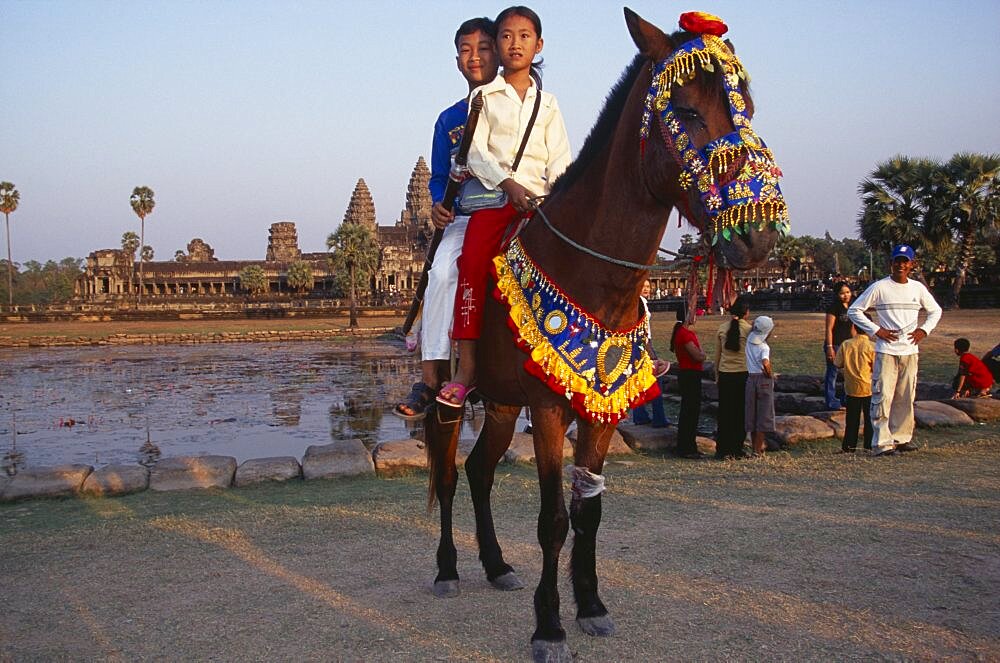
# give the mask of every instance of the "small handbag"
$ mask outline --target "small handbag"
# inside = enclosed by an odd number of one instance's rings
[[[475,212],[486,209],[499,209],[508,204],[508,195],[501,189],[489,189],[477,178],[473,176],[462,183],[460,192],[455,202],[456,213],[463,215],[470,215]],[[532,112],[526,130],[512,166],[512,173],[516,172],[522,157],[540,107],[542,93],[540,87],[536,90],[536,96]]]

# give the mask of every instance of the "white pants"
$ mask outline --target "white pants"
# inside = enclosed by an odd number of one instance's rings
[[[454,221],[445,229],[428,274],[428,282],[423,303],[421,335],[421,352],[423,361],[440,360],[449,360],[451,351],[450,333],[452,325],[455,295],[457,287],[458,274],[457,259],[461,254],[469,216],[457,216]]]
[[[876,353],[873,370],[871,409],[871,416],[874,432],[872,443],[872,451],[887,448],[891,449],[897,444],[909,443],[912,439],[914,427],[914,404],[919,354],[913,354],[900,356],[881,353]]]

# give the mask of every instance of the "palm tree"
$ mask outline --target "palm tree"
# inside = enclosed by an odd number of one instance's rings
[[[154,255],[154,251],[152,247],[148,245],[143,245],[140,254],[140,258],[141,262],[153,261]]]
[[[128,291],[130,296],[133,289],[132,284],[134,269],[134,264],[137,251],[140,245],[140,239],[137,234],[131,231],[127,231],[122,235],[121,242],[121,248],[128,258]]]
[[[19,201],[19,193],[16,189],[14,184],[5,181],[0,183],[0,210],[5,216],[8,260],[7,258],[8,283],[8,304],[12,309],[12,280],[13,266],[11,254],[11,248],[9,224],[9,214],[14,212],[17,209]]]
[[[303,293],[307,290],[312,288],[314,284],[314,278],[311,264],[303,259],[290,264],[287,271],[287,279],[288,285],[295,289],[298,293]]]
[[[989,242],[991,234],[1000,229],[1000,154],[987,154],[961,153],[953,156],[939,171],[934,179],[929,206],[929,216],[933,223],[954,237],[957,244],[958,254],[955,275],[952,285],[952,304],[958,308],[960,294],[975,256],[977,244]]]
[[[258,294],[262,293],[267,289],[268,283],[265,272],[261,266],[254,264],[243,268],[239,273],[239,277],[241,288],[251,294]]]
[[[145,217],[152,213],[155,205],[154,196],[154,192],[148,187],[140,186],[135,187],[130,197],[130,201],[133,211],[139,216],[141,225],[140,240],[140,246],[145,246],[144,239],[144,221]],[[143,263],[142,256],[140,253],[140,265],[138,301],[141,303],[143,284]]]
[[[875,170],[858,186],[863,206],[857,222],[861,239],[873,250],[887,256],[894,244],[907,243],[919,250],[934,251],[946,238],[940,227],[928,223],[927,212],[932,180],[934,174],[940,166],[936,161],[898,156],[876,166]]]
[[[782,235],[777,241],[774,251],[775,256],[778,260],[785,278],[791,278],[791,274],[793,265],[799,265],[804,255],[804,250],[798,239],[790,235]]]
[[[332,249],[331,265],[341,282],[344,274],[347,276],[347,288],[350,305],[350,327],[357,327],[357,289],[369,283],[379,264],[380,252],[374,232],[368,226],[351,222],[343,222],[336,232],[330,234],[326,242],[328,249]]]

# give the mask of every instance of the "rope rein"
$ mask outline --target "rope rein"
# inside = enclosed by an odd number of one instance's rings
[[[538,203],[545,196],[536,196],[528,198],[535,211],[542,219],[547,228],[557,237],[574,248],[590,256],[615,265],[641,271],[662,270],[674,269],[676,267],[653,264],[645,264],[612,257],[580,244],[557,229],[551,222]],[[668,250],[659,248],[661,252],[680,258],[686,257]]]

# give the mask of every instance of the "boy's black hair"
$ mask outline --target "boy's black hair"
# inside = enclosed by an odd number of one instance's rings
[[[970,341],[965,338],[960,338],[955,340],[954,344],[954,348],[963,354],[969,352],[971,345]]]
[[[859,325],[856,323],[852,323],[853,326],[856,332],[860,335],[866,335],[869,333]]]
[[[467,20],[460,25],[455,35],[454,42],[457,50],[459,46],[459,41],[461,37],[473,34],[479,30],[495,41],[496,37],[496,25],[494,21],[486,17],[480,17]]]

